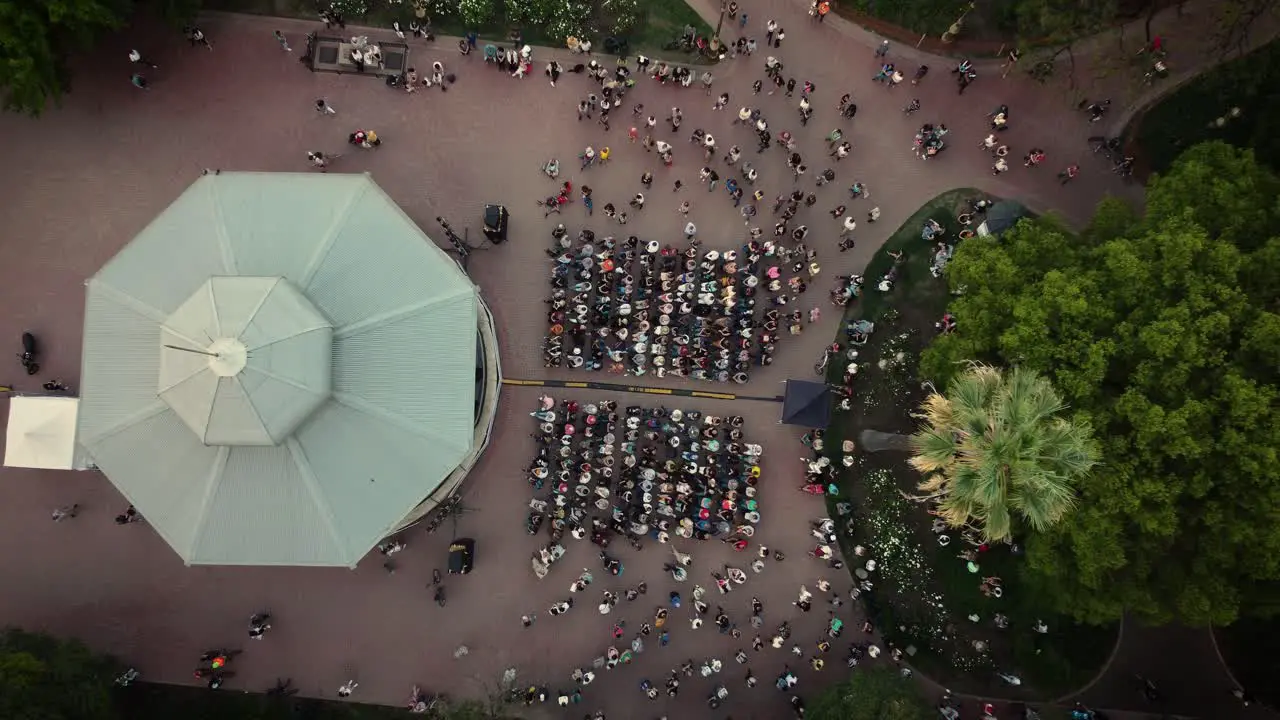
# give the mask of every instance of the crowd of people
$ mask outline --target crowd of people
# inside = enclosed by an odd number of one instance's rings
[[[688,136],[690,151],[679,151],[684,113],[677,105],[660,116],[625,98],[639,80],[703,89],[717,111],[729,108],[730,92],[716,92],[714,74],[637,56],[633,70],[624,57],[611,69],[595,61],[573,68],[590,79],[589,89],[576,105],[578,121],[596,121],[608,132],[619,114],[625,117],[628,145],[638,144],[666,167],[673,167],[677,154],[691,154],[702,166],[697,178],[712,194],[721,189],[744,220],[743,239],[736,249],[724,251],[702,247],[696,222],[688,216],[696,200],[680,198],[686,245],[589,227],[601,202],[589,185],[560,180],[561,163],[552,158],[542,170],[560,183],[559,191],[542,202],[546,215],[560,218],[579,196],[587,219],[575,234],[560,221],[553,229],[551,288],[544,365],[635,375],[676,376],[723,382],[747,383],[752,368],[772,363],[780,336],[802,333],[806,324],[821,318],[817,305],[802,307],[804,291],[821,271],[815,241],[820,234],[797,216],[818,203],[818,192],[837,181],[836,167],[854,148],[838,126],[826,135],[829,167],[809,167],[792,132],[772,125],[757,102],[741,106],[731,124],[755,135],[757,156],[776,148],[777,163],[786,167],[793,186],[773,195],[760,186],[759,164],[771,161],[769,156],[747,160],[742,145],[721,146],[712,131],[695,127]],[[814,116],[814,83],[788,77],[783,61],[772,55],[764,63],[765,77],[752,85],[754,96],[762,93],[766,81],[787,97],[798,97],[797,114],[802,127]],[[624,225],[643,212],[655,178],[649,171],[641,173],[639,190],[628,200],[602,203],[603,222]],[[840,251],[852,249],[857,222],[843,202],[827,212],[840,225]],[[579,154],[580,171],[609,166],[611,147],[592,143]],[[858,108],[847,93],[838,104],[841,117],[851,120]],[[730,47],[736,57],[750,57],[755,46],[753,37]],[[870,198],[865,183],[855,182],[848,187],[849,200]],[[563,69],[554,60],[545,68],[554,85]],[[782,30],[775,25],[766,45],[779,48]],[[880,219],[878,206],[866,210],[869,223]],[[680,178],[671,185],[676,194],[688,189]],[[773,219],[765,220],[771,194]]]
[[[754,655],[768,648],[788,650],[799,669],[820,672],[844,630],[846,602],[872,586],[868,579],[842,593],[821,576],[812,585],[828,606],[824,630],[808,644],[793,638],[792,620],[779,616],[766,625],[764,604],[756,595],[737,612],[731,594],[747,597],[747,586],[772,563],[785,562],[785,553],[762,544],[756,536],[762,516],[756,499],[760,481],[762,448],[745,439],[746,420],[739,416],[717,417],[690,410],[633,406],[620,409],[611,399],[587,404],[542,395],[531,415],[538,424],[534,436],[538,450],[526,473],[534,492],[529,533],[540,533],[543,513],[550,518],[548,541],[534,555],[534,566],[563,554],[565,535],[596,544],[606,582],[626,577],[626,566],[608,549],[619,539],[638,549],[651,540],[671,550],[673,560],[664,566],[671,579],[661,588],[631,578],[603,589],[596,607],[600,614],[618,616],[598,655],[569,674],[556,690],[539,683],[513,685],[513,698],[529,705],[546,702],[568,707],[579,705],[598,672],[625,668],[650,646],[667,647],[685,621],[693,633],[708,625],[742,643],[732,656],[743,674],[741,681],[749,691],[759,684],[750,664]],[[638,690],[646,699],[676,698],[698,679],[705,680],[705,704],[717,709],[732,695],[724,676],[729,661],[710,656],[676,662],[663,678],[637,677]],[[695,581],[686,595],[685,587],[695,573],[693,544],[685,541],[719,539],[742,554],[744,568],[727,565],[707,569],[714,593]],[[810,525],[815,544],[806,554],[839,575],[845,565],[836,555],[837,523],[821,517]],[[570,582],[569,596],[550,605],[546,615],[557,619],[575,611],[597,577],[588,568]],[[812,456],[804,460],[807,476],[829,481],[835,474],[823,452],[822,431],[812,431],[803,439]],[[799,718],[805,705],[797,689],[801,675],[787,663],[773,681]],[[881,652],[871,641],[872,625],[863,622],[864,637],[851,642],[843,659],[849,668]],[[817,595],[804,584],[792,605],[801,613],[813,612]],[[865,576],[876,569],[875,559],[859,557]],[[535,627],[538,613],[522,616],[525,628]],[[852,521],[845,521],[843,530],[851,533]]]
[[[683,247],[651,240],[643,243],[634,235],[620,241],[611,236],[599,240],[591,230],[582,230],[572,240],[562,224],[552,231],[557,244],[550,252],[555,258],[548,314],[549,329],[544,348],[546,367],[582,368],[634,375],[674,376],[746,384],[752,367],[771,365],[778,342],[784,334],[799,335],[807,323],[818,319],[818,310],[789,309],[791,293],[802,294],[807,288],[807,281],[820,272],[815,252],[800,244],[792,248],[770,241],[750,240],[737,251],[704,250],[694,237]]]
[[[539,451],[528,469],[530,485],[534,488],[533,515],[550,515],[550,541],[558,544],[567,534],[577,539],[588,538],[603,549],[619,537],[638,547],[647,539],[666,544],[678,539],[720,539],[736,544],[752,537],[761,518],[757,497],[763,448],[746,440],[742,416],[717,417],[678,409],[627,407],[620,412],[614,400],[584,405],[572,400],[557,401],[544,394],[532,416],[539,421],[534,437]]]

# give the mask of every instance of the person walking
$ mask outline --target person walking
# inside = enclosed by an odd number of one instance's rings
[[[253,614],[249,620],[249,625],[248,634],[251,639],[260,640],[264,637],[266,631],[271,629],[271,617],[270,613],[260,613]]]
[[[135,64],[142,65],[152,69],[158,69],[157,65],[149,61],[136,49],[131,49],[129,52],[130,61]]]
[[[1079,172],[1079,166],[1075,164],[1072,164],[1059,173],[1057,177],[1062,185],[1066,184],[1077,176]]]
[[[881,60],[886,57],[891,43],[886,39],[878,47],[875,52],[875,57]]]
[[[274,30],[274,37],[284,51],[288,52],[292,52],[292,49],[289,45],[287,39],[280,30]]]
[[[693,240],[696,235],[697,229],[696,225],[691,221],[686,224],[684,230],[687,240]]]
[[[358,687],[359,683],[353,680],[348,680],[347,682],[340,686],[337,692],[338,696],[342,698],[348,698],[354,691]]]
[[[780,48],[782,42],[785,37],[785,30],[780,27],[776,33],[775,33],[773,41],[773,46],[775,49]]]
[[[321,98],[315,101],[315,110],[323,116],[336,115],[336,110],[329,105],[325,99]]]
[[[308,151],[307,154],[308,159],[312,166],[318,169],[322,172],[327,172],[327,168],[329,164],[330,158],[326,156],[323,152],[317,151]]]
[[[188,26],[184,29],[184,33],[193,48],[198,44],[202,45],[211,51],[212,49],[211,43],[207,39],[202,31],[198,27]]]
[[[770,47],[773,43],[774,34],[778,31],[778,24],[772,19],[766,22],[766,45]]]
[[[848,237],[856,228],[856,222],[852,216],[846,216],[844,219],[840,236],[842,238]]]

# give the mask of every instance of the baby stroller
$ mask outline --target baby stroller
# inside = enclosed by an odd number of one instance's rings
[[[553,179],[557,179],[560,169],[558,160],[553,158],[546,162],[543,167],[542,170],[547,176]]]

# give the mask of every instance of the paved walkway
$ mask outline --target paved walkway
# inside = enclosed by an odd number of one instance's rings
[[[618,114],[611,132],[575,120],[574,106],[589,84],[570,74],[553,90],[539,74],[519,82],[456,52],[450,43],[413,44],[412,64],[422,69],[438,58],[459,80],[445,92],[396,93],[369,78],[308,73],[270,37],[279,28],[299,47],[312,22],[211,15],[203,27],[214,49],[190,48],[168,30],[142,25],[107,41],[74,64],[76,92],[43,119],[0,115],[0,132],[13,139],[0,172],[0,223],[20,248],[0,272],[0,338],[34,330],[43,344],[45,375],[77,384],[84,281],[206,168],[304,172],[306,150],[345,152],[333,171],[371,173],[419,225],[433,233],[438,214],[478,238],[483,204],[502,202],[512,211],[511,243],[474,255],[470,267],[499,323],[505,375],[514,378],[589,379],[566,371],[546,373],[539,358],[548,265],[543,252],[553,220],[538,219],[534,202],[553,187],[537,169],[551,155],[571,166],[584,144],[613,146],[613,166],[565,173],[576,184],[592,184],[598,204],[626,202],[646,169],[658,175],[648,206],[627,228],[643,238],[678,238],[683,224],[670,181],[684,179],[702,241],[715,249],[738,244],[742,221],[722,193],[708,194],[695,182],[700,162],[681,135],[659,134],[677,147],[676,166],[668,171],[626,140],[627,112]],[[277,629],[241,657],[232,687],[263,689],[278,675],[292,675],[305,694],[328,697],[352,675],[362,683],[354,700],[399,703],[413,683],[464,694],[484,693],[505,667],[520,667],[523,678],[557,686],[607,644],[609,621],[586,610],[521,630],[518,617],[563,598],[574,568],[596,565],[587,548],[578,546],[542,584],[533,581],[527,559],[534,546],[522,530],[528,489],[519,477],[533,452],[526,413],[540,391],[533,387],[506,387],[492,445],[466,485],[468,512],[457,529],[480,540],[477,573],[449,585],[449,607],[435,608],[423,584],[445,557],[447,536],[412,534],[398,574],[387,577],[374,557],[354,571],[256,568],[188,568],[144,525],[117,527],[110,520],[126,504],[113,487],[97,474],[0,470],[0,545],[39,548],[39,553],[3,553],[0,622],[76,636],[139,665],[149,679],[188,681],[190,662],[205,647],[241,643],[248,614],[266,608],[276,613]],[[757,38],[768,15],[790,28],[780,56],[799,81],[814,81],[816,117],[806,130],[794,122],[796,98],[750,94],[750,83],[762,75],[765,52],[715,68],[717,90],[731,93],[731,107],[759,105],[776,129],[791,129],[814,170],[826,167],[822,138],[837,122],[836,99],[851,91],[861,110],[844,128],[856,147],[808,219],[825,268],[808,298],[824,305],[825,319],[780,348],[778,361],[736,392],[769,398],[787,376],[808,377],[821,348],[834,335],[838,315],[825,301],[825,285],[834,275],[858,271],[902,219],[940,191],[972,185],[1084,223],[1095,203],[1109,191],[1137,202],[1140,189],[1120,184],[1084,147],[1092,128],[1078,115],[1061,112],[1062,100],[1024,77],[982,78],[961,98],[940,62],[920,87],[890,90],[869,81],[876,67],[869,47],[850,42],[833,27],[813,27],[798,2],[763,0],[750,9]],[[821,570],[801,555],[808,542],[804,520],[824,513],[820,501],[793,490],[800,482],[798,430],[775,424],[776,403],[750,403],[749,435],[767,449],[762,541],[793,556],[725,605],[731,616],[745,618],[750,592],[761,595],[770,624],[789,616],[802,643],[816,638],[825,614],[791,617],[789,602],[802,582],[812,585]],[[697,90],[677,90],[642,81],[628,100],[661,117],[675,104],[685,110],[684,132],[702,126],[756,161],[768,196],[792,188],[778,152],[755,158],[752,139]],[[630,669],[608,674],[593,686],[589,704],[615,710],[637,704],[639,678],[657,679],[686,656],[729,658],[737,644],[704,630],[676,635],[672,648],[652,648]],[[974,147],[986,133],[985,114],[1002,101],[1012,106],[1011,158],[1037,145],[1048,153],[1048,166],[991,176],[988,157]],[[732,676],[729,710],[737,719],[783,717],[784,697],[762,688],[749,693]],[[837,222],[820,213],[843,201],[859,216],[874,204],[883,210],[879,224],[861,224],[855,251],[836,253]],[[911,153],[911,136],[922,121],[948,124],[950,149],[924,163]],[[665,595],[661,551],[623,554],[629,582],[648,579],[652,594]],[[653,714],[700,715],[708,683],[695,681],[675,703],[654,703]],[[130,87],[127,50],[135,46],[160,64],[146,93]],[[350,149],[343,138],[357,127],[377,129],[386,144],[374,153]],[[680,397],[665,402],[722,414],[747,406],[741,401]],[[571,228],[610,229],[575,204],[560,218]],[[764,683],[790,659],[775,651],[751,662]],[[731,559],[726,547],[695,549],[704,570]],[[85,509],[75,521],[52,524],[48,512],[75,501]],[[843,189],[856,179],[871,185],[872,201],[849,202]],[[1073,161],[1085,170],[1080,180],[1062,188],[1052,176]],[[815,692],[841,672],[804,673],[803,693]],[[316,97],[326,97],[339,114],[325,119],[311,109]],[[910,119],[900,113],[910,96],[920,96],[925,109]],[[592,400],[603,391],[557,390],[556,395]],[[33,391],[40,380],[23,377],[18,388]],[[452,650],[464,643],[472,652],[455,661]],[[642,600],[632,624],[653,610]],[[890,59],[914,68],[895,48]],[[671,379],[651,384],[690,388]]]

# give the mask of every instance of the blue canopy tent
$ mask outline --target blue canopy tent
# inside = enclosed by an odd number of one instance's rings
[[[830,391],[824,383],[804,380],[786,380],[781,423],[817,428],[826,428],[831,418],[831,404]]]

